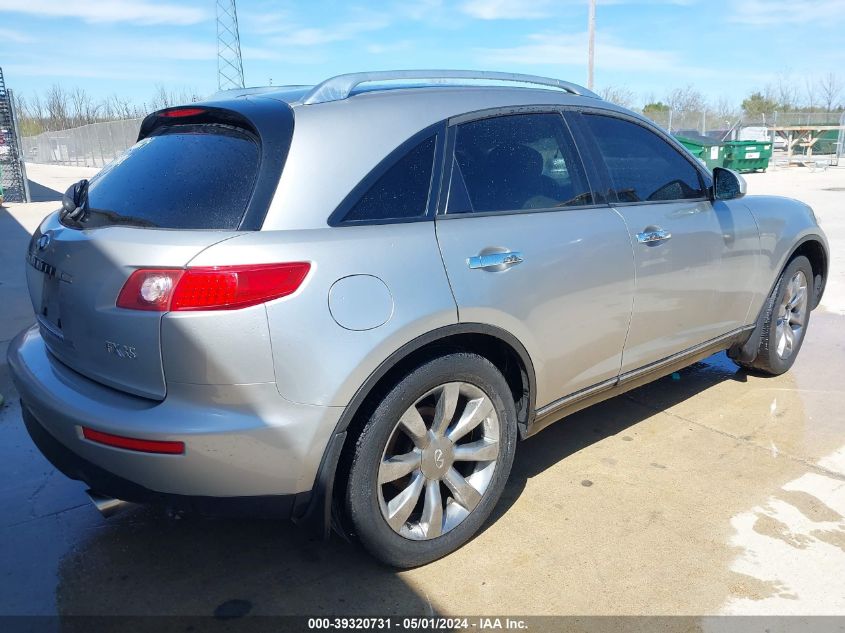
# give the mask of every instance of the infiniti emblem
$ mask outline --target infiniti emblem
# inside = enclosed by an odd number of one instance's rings
[[[436,449],[434,452],[434,460],[435,464],[438,469],[442,469],[444,465],[443,450],[441,449]]]
[[[37,241],[37,246],[39,251],[45,250],[51,241],[51,237],[49,233],[47,233],[40,236]]]

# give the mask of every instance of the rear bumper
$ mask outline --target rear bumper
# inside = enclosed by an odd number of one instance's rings
[[[69,477],[83,480],[99,492],[132,501],[187,501],[182,497],[203,498],[261,497],[299,495],[302,499],[311,491],[320,462],[343,408],[293,404],[281,397],[274,382],[239,385],[169,384],[167,397],[161,402],[133,396],[96,383],[71,370],[49,354],[35,326],[17,336],[9,346],[8,359],[14,381],[21,396],[27,428],[42,452]],[[82,437],[81,426],[108,433],[142,439],[185,442],[185,454],[177,455],[143,453],[100,445]]]
[[[22,415],[27,431],[38,449],[55,467],[69,478],[85,482],[91,489],[101,494],[123,500],[138,503],[152,503],[175,509],[210,514],[271,516],[290,519],[298,495],[277,495],[230,497],[189,496],[156,492],[113,474],[79,456],[53,437],[32,414],[26,406],[22,404]]]

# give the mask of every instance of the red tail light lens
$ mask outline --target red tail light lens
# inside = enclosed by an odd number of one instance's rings
[[[94,430],[87,427],[82,427],[83,437],[91,441],[109,446],[141,452],[165,454],[184,454],[185,450],[185,446],[184,442],[178,441],[169,441],[147,440],[142,439],[125,437]]]
[[[205,108],[191,107],[184,107],[182,108],[177,108],[163,111],[158,113],[158,117],[171,118],[178,118],[196,116],[206,112]]]
[[[143,269],[135,271],[125,283],[117,299],[117,307],[136,310],[160,311],[215,310],[231,310],[255,305],[292,294],[299,288],[310,270],[310,263],[304,262],[292,263],[174,269]]]

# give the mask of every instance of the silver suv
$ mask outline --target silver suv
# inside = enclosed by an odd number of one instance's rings
[[[672,138],[645,119],[570,83],[537,77],[460,71],[346,74],[312,87],[263,88],[223,94],[207,102],[157,111],[143,120],[138,143],[89,182],[78,182],[34,234],[28,252],[28,283],[38,323],[13,341],[8,354],[30,434],[43,453],[67,476],[85,481],[104,513],[130,502],[152,502],[193,509],[243,508],[348,531],[379,559],[400,567],[427,563],[461,546],[479,529],[502,493],[518,442],[564,416],[725,349],[743,367],[779,375],[794,362],[827,277],[828,246],[810,208],[792,199],[745,196],[744,180],[726,169],[706,170]]]

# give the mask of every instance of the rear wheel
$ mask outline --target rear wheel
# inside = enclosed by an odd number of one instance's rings
[[[765,307],[766,311],[760,338],[760,343],[755,360],[749,363],[740,363],[743,367],[772,375],[779,375],[789,370],[796,358],[804,339],[810,316],[810,295],[812,287],[813,272],[810,263],[806,257],[800,256],[792,260],[781,275],[776,286]]]
[[[512,395],[504,378],[490,361],[476,354],[454,353],[429,361],[412,371],[386,394],[365,425],[354,449],[347,487],[346,508],[356,534],[368,551],[384,562],[399,567],[411,567],[431,562],[458,548],[472,537],[488,516],[501,494],[512,465],[516,439],[516,414]]]

